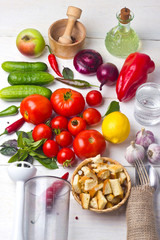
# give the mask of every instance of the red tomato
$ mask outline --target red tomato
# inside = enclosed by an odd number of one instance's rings
[[[34,95],[29,95],[29,96],[23,99],[20,105],[20,111],[25,121],[32,123],[36,125],[44,122],[51,117],[52,111],[52,106],[50,101],[45,97],[41,95],[37,94],[32,94]]]
[[[88,92],[86,96],[86,101],[89,106],[97,106],[101,104],[102,102],[102,95],[99,91],[95,90],[91,90],[93,91]]]
[[[53,140],[47,140],[43,145],[43,152],[47,157],[51,158],[56,157],[59,151],[59,147],[57,143]]]
[[[35,142],[36,141],[43,139],[51,139],[52,135],[52,129],[48,126],[47,125],[42,123],[43,124],[38,124],[38,125],[34,127],[32,134],[32,136]]]
[[[76,135],[83,130],[87,129],[86,128],[86,122],[83,118],[79,117],[74,117],[71,119],[70,120],[68,124],[68,129],[71,133],[71,134],[75,136]]]
[[[71,133],[68,131],[62,131],[61,133],[57,135],[55,139],[58,144],[62,147],[67,147],[71,145],[73,140]]]
[[[67,130],[68,125],[68,121],[67,118],[66,118],[62,116],[57,116],[53,118],[50,123],[52,129],[58,129],[62,131],[63,130]]]
[[[96,130],[85,130],[81,132],[75,137],[75,138],[73,142],[73,148],[76,155],[81,159],[89,158],[90,157],[94,157],[99,154],[101,154],[105,151],[106,147],[106,144],[105,139],[101,133]]]
[[[85,102],[84,98],[81,93],[78,92],[74,90],[65,88],[60,88],[62,89],[58,89],[52,93],[51,98],[52,107],[56,113],[63,116],[70,117],[76,115],[80,113],[84,110]]]
[[[75,154],[72,149],[68,148],[62,148],[58,153],[57,157],[57,161],[61,164],[66,167],[71,166],[72,166],[75,161]]]
[[[84,120],[85,120],[88,125],[93,125],[98,124],[101,120],[101,116],[100,112],[96,109],[92,108],[90,108],[86,109],[83,113],[83,115],[82,115]]]

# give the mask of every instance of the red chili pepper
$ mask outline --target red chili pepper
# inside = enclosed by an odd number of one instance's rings
[[[55,195],[59,192],[58,191],[62,189],[64,183],[63,182],[63,181],[58,180],[54,182],[51,186],[47,188],[46,193],[46,206],[47,210],[50,210],[52,208],[54,200]],[[65,180],[67,180],[69,175],[69,172],[68,172],[64,174],[61,178]]]
[[[22,118],[18,120],[7,127],[6,127],[4,132],[1,134],[0,135],[1,136],[4,134],[9,134],[17,131],[25,122],[24,118]]]
[[[55,72],[58,76],[63,77],[59,70],[58,65],[56,58],[54,54],[53,55],[50,48],[47,44],[46,46],[48,47],[50,53],[48,57],[48,62],[49,60],[50,65]]]
[[[147,74],[153,72],[155,68],[155,64],[154,63],[148,55],[136,52],[131,54],[127,57],[121,70],[116,84],[116,91],[119,101],[127,101],[131,99],[135,96],[136,91],[139,86],[147,81]]]

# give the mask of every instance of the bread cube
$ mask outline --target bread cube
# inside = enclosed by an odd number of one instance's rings
[[[100,179],[104,180],[106,179],[109,178],[110,174],[110,172],[107,168],[106,170],[102,170],[97,174],[98,178],[102,178]]]
[[[126,179],[127,178],[125,173],[123,172],[119,172],[117,175],[118,178],[120,182],[120,184],[123,184]]]
[[[84,175],[90,178],[92,178],[96,181],[96,185],[98,183],[98,179],[96,175],[94,173],[89,167],[85,166],[80,169],[84,172]]]
[[[93,179],[87,179],[86,181],[85,179],[84,187],[84,191],[89,191],[90,190],[97,185],[97,182]]]
[[[124,171],[123,170],[122,166],[117,164],[110,164],[109,166],[108,164],[108,168],[112,173],[116,173]]]
[[[123,190],[118,179],[110,179],[111,189],[112,187],[113,194],[115,197],[119,195],[123,194]]]
[[[100,210],[104,209],[107,202],[107,201],[101,190],[98,191],[96,197],[97,195],[98,209],[102,209]]]
[[[94,196],[98,190],[102,189],[104,184],[105,183],[102,183],[98,184],[89,191],[89,194],[92,196],[90,197],[94,197]]]
[[[72,185],[75,192],[79,194],[81,193],[81,185],[79,181],[80,179],[80,177],[77,173],[74,177],[73,181],[73,185]]]
[[[107,208],[112,208],[114,206],[111,202],[107,202],[106,207]]]
[[[90,202],[90,207],[96,209],[98,209],[98,206],[97,197],[95,197],[91,199]]]
[[[82,193],[78,196],[80,196],[80,198],[83,210],[84,209],[88,209],[89,208],[90,198],[90,194],[84,193]]]
[[[108,179],[107,178],[104,182],[103,189],[103,194],[105,195],[113,193],[112,192],[111,183],[110,185],[110,180]]]
[[[100,154],[95,157],[89,158],[95,163],[103,163],[103,159],[102,159]]]

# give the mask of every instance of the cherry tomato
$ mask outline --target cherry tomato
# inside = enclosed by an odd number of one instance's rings
[[[42,123],[43,124],[38,124],[38,125],[34,127],[32,134],[32,136],[34,140],[35,141],[36,141],[40,140],[44,138],[45,139],[51,139],[52,135],[52,129],[48,126],[47,125]]]
[[[85,131],[81,131],[75,138],[73,142],[73,148],[75,153],[79,158],[83,160],[83,159],[91,157],[95,157],[96,155],[101,154],[105,151],[106,147],[106,144],[105,139],[101,133],[96,130],[83,130]]]
[[[50,101],[45,97],[41,95],[37,94],[32,94],[34,95],[29,95],[29,96],[23,99],[20,105],[20,111],[24,119],[28,122],[32,123],[36,125],[44,122],[51,117],[52,111],[52,106]]]
[[[83,116],[82,114],[84,120],[85,120],[88,125],[93,125],[98,124],[101,120],[101,115],[99,111],[97,109],[93,108],[89,108],[87,109],[83,112]]]
[[[61,133],[57,135],[55,139],[58,144],[62,147],[67,147],[71,145],[73,140],[71,133],[68,131],[62,131]]]
[[[69,117],[76,115],[80,113],[84,110],[85,102],[84,98],[81,93],[78,92],[74,90],[66,88],[60,88],[53,92],[51,96],[51,100],[52,106],[55,112],[60,115],[64,116]]]
[[[68,126],[68,122],[67,118],[66,118],[62,116],[57,116],[53,118],[50,123],[51,127],[51,128],[55,130],[55,129],[59,129],[60,131],[65,130],[67,130]]]
[[[47,140],[43,145],[43,152],[47,157],[51,158],[56,157],[59,151],[59,147],[57,143],[53,140]]]
[[[97,106],[101,104],[102,102],[102,95],[99,91],[95,90],[91,90],[93,91],[88,92],[86,96],[86,101],[89,106]]]
[[[71,133],[71,134],[75,136],[76,135],[81,131],[86,129],[86,122],[83,118],[79,117],[74,117],[71,119],[70,120],[68,124],[68,129]]]
[[[57,161],[61,164],[66,167],[71,166],[74,164],[75,160],[75,154],[72,149],[68,148],[62,148],[58,153],[57,157]]]

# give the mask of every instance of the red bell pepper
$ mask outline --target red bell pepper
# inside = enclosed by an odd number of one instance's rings
[[[116,85],[116,89],[117,97],[119,101],[127,101],[131,99],[135,96],[136,91],[139,86],[147,81],[147,74],[153,72],[155,68],[155,64],[154,63],[148,55],[141,53],[136,52],[131,54],[126,58],[126,59],[118,77]]]

